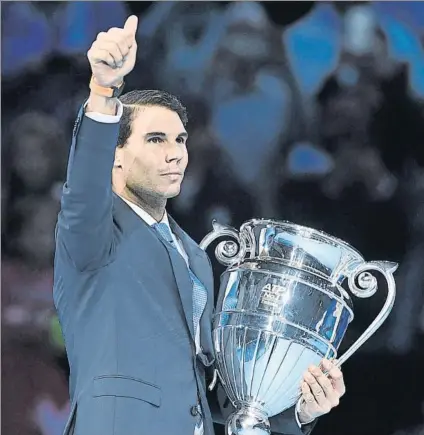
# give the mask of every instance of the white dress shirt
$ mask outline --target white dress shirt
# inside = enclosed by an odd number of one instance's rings
[[[189,260],[186,252],[181,242],[175,235],[172,231],[169,224],[169,220],[166,210],[163,217],[161,221],[157,222],[154,218],[143,209],[137,205],[133,203],[122,197],[120,198],[126,202],[131,209],[142,219],[150,226],[152,226],[157,223],[165,223],[170,230],[172,237],[174,243],[177,249],[180,254],[184,259],[186,263],[187,267],[189,267]]]

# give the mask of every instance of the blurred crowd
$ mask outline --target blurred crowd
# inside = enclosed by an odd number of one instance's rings
[[[253,217],[277,218],[322,229],[351,243],[368,259],[399,261],[397,302],[388,322],[345,368],[348,393],[340,408],[319,423],[315,435],[415,435],[424,434],[424,392],[418,387],[424,361],[424,22],[424,2],[58,2],[9,2],[2,3],[2,396],[2,429],[5,435],[60,435],[68,410],[66,357],[51,298],[55,224],[76,111],[87,96],[90,74],[85,54],[98,32],[113,26],[121,26],[131,12],[140,16],[137,65],[127,82],[127,88],[161,88],[178,95],[189,109],[190,162],[181,195],[170,202],[170,212],[197,242],[211,229],[211,219],[236,226]],[[345,340],[346,346],[368,326],[384,302],[384,288],[371,300],[354,301],[356,316]],[[216,275],[223,270],[214,263]]]

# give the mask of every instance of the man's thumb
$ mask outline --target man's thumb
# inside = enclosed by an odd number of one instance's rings
[[[130,33],[135,37],[137,29],[138,24],[138,20],[137,16],[133,15],[126,20],[124,27],[124,30],[129,32]]]

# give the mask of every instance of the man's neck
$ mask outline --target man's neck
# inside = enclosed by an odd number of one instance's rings
[[[134,194],[126,189],[124,191],[120,192],[120,196],[130,202],[138,206],[146,212],[151,216],[158,222],[162,220],[165,213],[166,203],[166,199],[156,198],[152,196],[147,197],[142,197]]]

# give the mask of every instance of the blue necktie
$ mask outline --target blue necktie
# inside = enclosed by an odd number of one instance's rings
[[[206,305],[207,299],[207,290],[201,282],[191,270],[188,266],[189,275],[192,282],[193,288],[193,292],[192,296],[193,300],[193,316],[194,336],[196,337],[197,328],[199,324],[201,316]],[[176,249],[177,249],[173,240],[170,228],[167,224],[162,222],[163,223],[157,223],[152,226],[164,240],[168,242]]]

